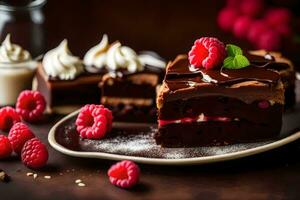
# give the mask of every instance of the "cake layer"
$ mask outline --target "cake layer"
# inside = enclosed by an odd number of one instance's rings
[[[252,122],[259,123],[268,123],[282,120],[281,119],[281,115],[283,107],[282,104],[271,104],[273,103],[264,100],[260,101],[256,101],[250,104],[247,104],[240,100],[226,97],[222,96],[204,96],[202,97],[198,97],[186,99],[164,102],[163,106],[159,110],[158,120],[171,120],[189,117],[192,118],[199,115],[203,114],[207,116],[219,116],[242,120],[245,119]]]
[[[239,143],[243,143],[254,142],[270,138],[273,138],[279,135],[281,127],[281,122],[276,122],[269,124],[259,124],[253,123],[246,121],[233,121],[229,122],[223,121],[209,121],[207,122],[176,123],[174,123],[159,127],[158,132],[155,133],[155,137],[156,143],[164,147],[184,147],[201,146],[224,145]]]
[[[112,106],[111,104],[103,104],[103,105],[111,110],[113,114],[114,121],[125,122],[129,122],[148,123],[152,123],[156,122],[157,113],[157,109],[153,105],[149,106],[140,106],[129,104],[121,104]]]
[[[109,74],[104,75],[102,80],[100,84],[101,89],[104,96],[114,97],[118,97],[141,98],[155,98],[156,86],[158,83],[159,79],[159,75],[155,74],[143,73],[137,73],[139,74],[129,75],[125,77],[114,77]]]
[[[40,64],[37,71],[37,76],[36,74],[38,84],[36,89],[41,92],[45,98],[48,106],[51,108],[52,107],[67,105],[68,106],[75,105],[94,104],[100,104],[100,98],[101,94],[98,88],[98,84],[101,79],[101,75],[97,74],[82,75],[78,77],[74,80],[49,80],[43,69]]]

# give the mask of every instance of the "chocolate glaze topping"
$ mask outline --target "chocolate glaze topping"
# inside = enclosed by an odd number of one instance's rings
[[[177,59],[169,66],[167,70],[166,81],[168,85],[171,90],[181,87],[178,86],[184,84],[192,86],[195,83],[207,83],[227,86],[230,85],[247,81],[256,81],[269,84],[276,84],[280,78],[279,74],[276,70],[283,68],[288,68],[289,66],[284,63],[277,63],[272,60],[268,60],[261,56],[247,55],[250,61],[251,65],[245,68],[233,70],[231,69],[218,69],[208,70],[201,68],[195,68],[190,65],[187,56],[182,56],[182,59]]]

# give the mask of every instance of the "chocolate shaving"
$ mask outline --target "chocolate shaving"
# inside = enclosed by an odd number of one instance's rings
[[[0,170],[0,181],[5,182],[6,182],[6,183],[10,181],[10,177],[1,169]]]

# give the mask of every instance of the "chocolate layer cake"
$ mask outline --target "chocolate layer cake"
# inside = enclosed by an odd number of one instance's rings
[[[282,113],[284,102],[284,86],[281,80],[280,74],[276,71],[267,67],[252,63],[248,67],[240,69],[222,69],[218,68],[214,69],[196,68],[190,65],[187,55],[180,55],[172,62],[168,64],[166,71],[166,75],[158,94],[157,101],[159,126],[159,130],[155,135],[156,142],[164,147],[195,146],[223,145],[228,144],[250,142],[275,137],[280,133],[282,121]],[[272,65],[277,68],[278,63],[274,62]]]
[[[104,69],[93,74],[86,69],[90,69],[86,66],[85,66],[80,58],[73,56],[68,47],[67,41],[63,40],[59,46],[46,53],[41,64],[39,66],[37,72],[37,90],[43,94],[46,100],[48,107],[48,111],[58,113],[67,114],[78,109],[85,104],[99,104],[100,98],[100,93],[98,89],[98,84],[100,81],[103,74],[108,72]]]
[[[152,52],[145,52],[138,55],[129,47],[123,46],[118,42],[109,44],[107,35],[104,35],[100,43],[90,49],[86,54],[83,60],[72,55],[68,48],[66,39],[56,48],[51,50],[45,54],[43,61],[38,68],[37,77],[38,84],[37,88],[45,97],[48,105],[51,112],[67,114],[77,109],[86,104],[98,104],[102,102],[106,106],[113,110],[114,118],[117,121],[137,121],[146,122],[156,120],[155,92],[156,86],[162,82],[162,77],[164,73],[165,63],[158,55]],[[103,92],[103,98],[100,97]]]

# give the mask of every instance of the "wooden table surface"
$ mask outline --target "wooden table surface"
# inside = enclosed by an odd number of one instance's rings
[[[102,199],[127,199],[131,200],[138,199],[273,199],[300,199],[299,187],[300,179],[300,141],[292,143],[284,147],[262,154],[238,160],[199,166],[162,166],[140,165],[141,169],[141,179],[139,184],[131,190],[124,190],[111,185],[106,174],[108,168],[115,162],[111,161],[92,159],[73,158],[62,154],[50,147],[47,141],[47,134],[52,125],[62,116],[51,116],[42,124],[31,126],[35,133],[47,144],[50,155],[49,161],[47,167],[40,171],[33,171],[28,169],[15,157],[0,162],[0,167],[8,173],[11,177],[10,183],[0,183],[0,188],[1,200],[27,199],[32,200],[38,199],[53,200]],[[87,187],[79,187],[74,183],[76,179],[82,179]],[[29,172],[37,173],[38,177],[34,179],[25,175]],[[45,179],[44,175],[50,175],[52,179]]]

